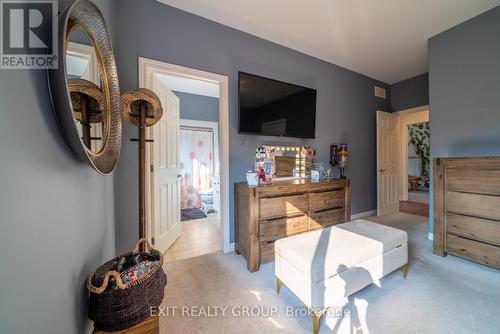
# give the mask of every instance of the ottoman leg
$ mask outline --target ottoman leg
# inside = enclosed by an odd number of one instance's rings
[[[276,291],[278,295],[280,292],[281,287],[283,284],[283,283],[277,276],[276,279]]]
[[[408,269],[408,263],[404,265],[401,268],[403,275],[404,278],[407,279]]]
[[[325,312],[325,310],[318,312],[315,310],[310,310],[310,312],[313,322],[313,334],[317,334],[319,333],[320,323],[321,319]]]

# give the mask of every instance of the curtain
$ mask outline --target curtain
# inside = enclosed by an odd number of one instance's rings
[[[413,149],[415,150],[415,154],[421,158],[421,165],[420,172],[422,177],[428,177],[430,173],[430,142],[429,137],[430,131],[429,122],[423,122],[425,123],[414,124],[408,125],[409,143],[411,145],[413,145]]]
[[[422,123],[408,125],[409,142],[408,153],[409,160],[408,161],[408,173],[410,177],[413,176],[414,182],[409,177],[409,188],[416,190],[427,190],[429,186],[430,164],[430,142],[429,137],[430,131],[429,122]]]
[[[208,130],[186,129],[181,128],[180,133],[180,158],[181,176],[180,180],[181,188],[181,209],[194,208],[202,208],[200,193],[213,189],[213,171],[214,167],[213,156],[213,132]]]
[[[421,170],[422,164],[421,157],[417,155],[414,145],[411,142],[408,146],[408,174],[409,176],[413,176],[420,177],[422,174]]]

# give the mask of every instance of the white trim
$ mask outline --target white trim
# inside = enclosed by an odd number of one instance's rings
[[[433,233],[432,232],[428,232],[428,239],[432,241],[433,241]]]
[[[412,113],[423,111],[430,110],[430,109],[429,105],[424,105],[422,106],[406,109],[395,112],[393,113],[397,114],[401,114]]]
[[[214,130],[214,133],[219,131],[218,130],[218,122],[210,121],[193,120],[180,118],[180,124],[186,126],[210,128]]]
[[[229,201],[230,188],[229,181],[229,106],[228,77],[226,76],[212,73],[190,68],[149,59],[141,57],[138,57],[139,87],[146,88],[151,86],[153,75],[158,74],[172,75],[204,81],[218,84],[220,89],[219,106],[219,125],[220,145],[219,149],[220,169],[221,197],[221,206],[220,210],[221,224],[221,248],[224,253],[230,252],[230,236],[229,213],[230,204]],[[149,226],[147,226],[147,237],[151,240],[151,235]]]
[[[214,83],[187,78],[160,74],[158,76],[159,80],[163,82],[170,90],[185,93],[217,98],[218,99],[220,95],[219,85]]]
[[[378,210],[372,210],[364,212],[363,212],[351,215],[351,220],[354,220],[366,217],[367,216],[376,215],[377,211]]]
[[[229,252],[235,252],[235,243],[231,243],[229,246],[228,251]]]

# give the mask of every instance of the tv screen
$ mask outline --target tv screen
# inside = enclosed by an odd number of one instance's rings
[[[242,72],[239,72],[239,133],[289,137],[308,138],[315,138],[316,97],[316,90],[254,75]]]

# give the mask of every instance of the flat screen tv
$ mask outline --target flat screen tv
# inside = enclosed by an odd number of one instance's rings
[[[316,100],[316,90],[267,78],[242,72],[239,72],[239,133],[274,136],[306,138],[315,138]]]

